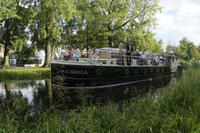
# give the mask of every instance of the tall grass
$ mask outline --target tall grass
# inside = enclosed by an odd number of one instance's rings
[[[40,114],[33,116],[35,117],[29,115],[30,111],[21,100],[15,101],[16,103],[11,106],[1,107],[4,109],[0,113],[0,132],[31,132],[64,133],[62,132],[71,133],[117,133],[128,133],[132,132],[139,133],[177,133],[200,132],[200,69],[190,69],[185,71],[182,78],[175,84],[168,86],[168,89],[162,90],[155,95],[154,96],[150,95],[147,97],[142,99],[138,99],[129,104],[121,111],[112,106],[108,106],[104,107],[94,106],[84,107],[78,111],[69,111],[67,110],[61,113],[53,109],[47,111]],[[15,102],[10,99],[6,102]],[[13,108],[14,105],[18,107]]]
[[[50,68],[15,68],[13,69],[3,69],[1,70],[0,68],[0,81],[5,80],[14,80],[19,79],[17,80],[30,79],[46,79],[50,78]]]

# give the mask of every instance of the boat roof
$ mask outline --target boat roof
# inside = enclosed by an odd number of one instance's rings
[[[104,48],[99,48],[98,50],[101,52],[106,52],[119,53],[119,49],[117,48],[106,47]]]

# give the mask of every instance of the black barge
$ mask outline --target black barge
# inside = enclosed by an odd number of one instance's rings
[[[168,75],[175,72],[180,70],[181,66],[179,65],[177,57],[173,55],[167,56],[165,61],[159,61],[159,63],[155,64],[152,63],[152,59],[146,59],[145,64],[141,63],[140,59],[132,57],[131,65],[122,65],[118,64],[119,58],[79,58],[75,60],[70,60],[66,61],[57,59],[51,61],[51,75],[52,85],[54,88],[77,89],[97,89],[117,86],[142,82],[145,81],[150,81],[155,78],[163,75]]]

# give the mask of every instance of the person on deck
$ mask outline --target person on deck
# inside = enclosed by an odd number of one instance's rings
[[[84,48],[81,53],[81,57],[87,57],[87,50],[88,49]]]
[[[132,44],[131,46],[131,42],[129,42],[126,46],[126,51],[127,61],[127,65],[131,65],[131,61],[132,63],[131,58],[131,57],[133,49]]]
[[[119,54],[120,58],[119,62],[120,60],[119,65],[124,65],[123,55],[124,45],[124,41],[121,41],[119,45]]]
[[[78,46],[75,50],[74,54],[72,56],[72,60],[73,60],[76,61],[74,60],[78,61],[78,57],[79,59],[81,57],[81,53],[79,48]]]
[[[69,51],[65,58],[65,60],[70,60],[74,53],[74,48],[71,46]]]
[[[55,51],[52,56],[52,59],[57,59],[57,53]]]

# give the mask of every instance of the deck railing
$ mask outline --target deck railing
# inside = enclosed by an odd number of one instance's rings
[[[98,65],[96,64],[103,65],[115,65],[122,66],[143,65],[148,65],[155,66],[164,65],[168,65],[168,60],[166,56],[158,55],[151,55],[153,54],[145,55],[138,55],[138,56],[134,54],[130,55],[126,55],[125,53],[121,54],[117,53],[106,52],[104,53],[96,53],[84,55],[79,56],[67,55],[54,56],[53,54],[52,58],[52,62],[55,61],[59,62],[72,63],[78,63],[89,64]]]

